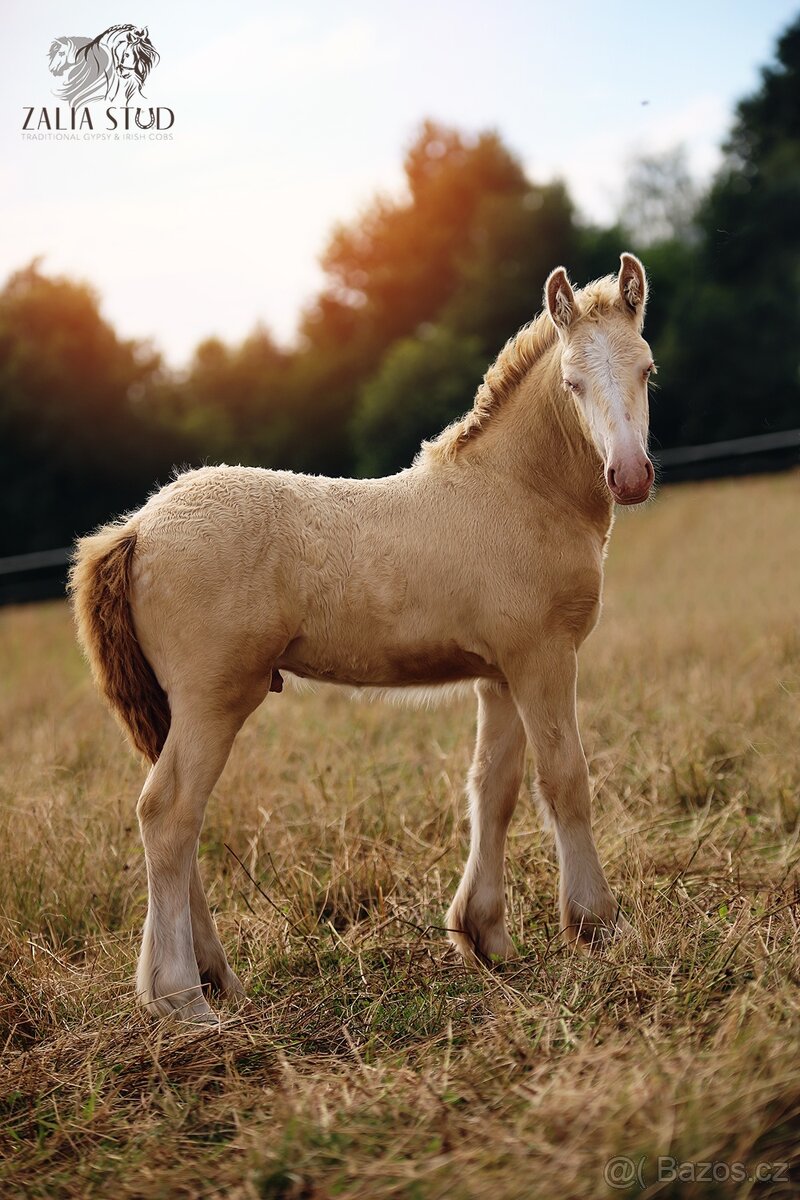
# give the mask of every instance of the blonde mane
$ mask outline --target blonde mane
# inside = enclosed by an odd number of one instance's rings
[[[482,432],[486,425],[516,390],[532,368],[558,340],[557,331],[547,312],[543,311],[524,326],[507,342],[486,372],[477,390],[473,406],[464,416],[450,424],[435,439],[422,443],[421,457],[442,461],[452,461],[461,449]],[[575,293],[581,319],[596,320],[608,314],[619,304],[619,286],[615,276],[606,276],[594,281]]]

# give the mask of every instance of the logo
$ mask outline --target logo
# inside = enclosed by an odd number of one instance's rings
[[[47,56],[47,64],[54,83],[53,94],[61,103],[57,106],[25,106],[22,125],[23,137],[29,140],[172,140],[175,115],[172,108],[145,106],[138,102],[146,99],[144,87],[160,58],[147,27],[126,23],[111,26],[95,37],[59,36],[51,42]],[[100,116],[92,106],[103,102],[107,104]]]
[[[53,94],[75,107],[103,100],[115,101],[123,92],[128,103],[137,95],[143,96],[142,88],[150,72],[157,64],[160,57],[150,39],[147,27],[140,28],[130,24],[112,25],[93,40],[81,37],[60,37],[52,42],[49,52],[49,70],[58,82]]]

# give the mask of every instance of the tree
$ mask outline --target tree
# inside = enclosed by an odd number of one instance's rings
[[[190,439],[195,457],[270,466],[283,466],[298,435],[295,419],[291,378],[294,357],[276,345],[268,331],[258,326],[239,346],[228,346],[216,338],[208,338],[197,347],[185,375],[170,385],[155,404],[165,422],[178,428]]]
[[[796,425],[800,408],[800,229],[796,215],[800,208],[800,18],[779,39],[776,63],[763,71],[760,89],[740,103],[723,166],[699,211],[700,243],[693,263],[676,298],[665,339],[670,363],[671,391],[681,416],[677,434],[681,440],[710,440]]]
[[[393,340],[411,333],[420,323],[434,319],[452,294],[458,279],[458,263],[471,244],[478,212],[490,197],[522,196],[529,188],[523,169],[494,132],[468,138],[451,129],[427,120],[407,152],[404,164],[408,197],[398,202],[379,197],[355,224],[337,228],[322,259],[333,295],[341,304],[358,309],[359,322],[368,330],[378,356]]]
[[[572,266],[578,256],[572,205],[562,184],[541,187],[532,185],[511,195],[489,194],[477,208],[469,241],[457,264],[457,276],[451,299],[442,311],[442,320],[456,332],[477,338],[487,358],[494,358],[507,339],[540,310],[544,282],[551,269],[560,262]]]
[[[427,120],[405,156],[406,195],[396,202],[380,196],[357,222],[336,229],[322,260],[329,279],[321,298],[306,312],[301,328],[303,353],[298,368],[320,407],[325,445],[341,455],[349,446],[340,439],[352,428],[361,429],[372,400],[361,396],[365,381],[379,375],[378,390],[385,386],[383,358],[398,341],[404,342],[401,358],[412,353],[408,339],[427,323],[451,330],[456,343],[482,355],[482,370],[505,341],[539,309],[544,278],[556,261],[570,260],[576,246],[572,208],[563,186],[537,187],[529,182],[520,163],[493,131],[470,137]],[[398,466],[418,443],[416,424],[413,437],[400,434],[396,448],[386,461]],[[418,354],[442,357],[445,343],[421,341]],[[376,462],[361,441],[355,452],[359,469]],[[392,356],[387,372],[399,372],[398,360]],[[350,421],[357,407],[360,415],[353,426]]]
[[[478,216],[488,199],[524,195],[529,186],[521,166],[494,132],[468,138],[457,131],[427,120],[404,156],[406,192],[400,200],[378,197],[356,222],[336,228],[321,259],[328,278],[323,292],[303,315],[298,369],[299,395],[313,399],[318,455],[307,445],[304,449],[318,469],[352,470],[355,462],[348,430],[365,380],[374,375],[390,345],[412,335],[424,323],[439,321],[442,310],[460,286],[462,261],[470,254]]]
[[[368,476],[386,474],[410,464],[423,439],[432,437],[470,407],[486,365],[480,342],[475,337],[463,337],[443,327],[428,327],[416,337],[398,341],[387,354],[379,371],[366,387],[353,424],[359,474]]]
[[[158,356],[144,343],[121,340],[101,317],[95,293],[85,285],[43,275],[37,262],[11,276],[0,294],[0,471],[3,480],[0,554],[70,543],[74,536],[142,499],[157,473],[170,470],[170,448],[162,439],[157,447],[150,436],[151,425],[140,403],[142,391],[161,369]]]
[[[661,242],[689,243],[697,238],[695,220],[699,198],[698,191],[689,170],[685,147],[679,146],[660,154],[642,155],[630,162],[619,217],[620,223],[633,242],[642,249]]]

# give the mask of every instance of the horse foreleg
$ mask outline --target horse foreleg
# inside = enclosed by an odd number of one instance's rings
[[[575,649],[570,645],[546,649],[514,673],[510,685],[536,759],[538,796],[544,813],[554,828],[560,868],[559,900],[562,929],[570,941],[588,944],[596,943],[627,927],[607,882],[598,854],[591,827],[591,801],[588,770],[580,739],[576,709],[577,662]]]
[[[475,750],[468,780],[471,826],[471,846],[464,874],[446,919],[449,936],[458,949],[467,957],[477,957],[484,961],[513,955],[513,946],[505,924],[504,865],[507,829],[517,803],[524,770],[526,741],[524,728],[507,687],[501,684],[479,682],[476,686],[478,698],[478,726]]]

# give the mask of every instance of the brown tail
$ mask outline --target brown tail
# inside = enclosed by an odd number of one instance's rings
[[[79,541],[70,574],[69,588],[72,594],[79,639],[90,664],[96,682],[134,746],[153,763],[158,759],[169,730],[171,717],[168,700],[142,650],[136,636],[129,600],[131,567],[137,539],[136,527],[130,522],[105,527]]]

